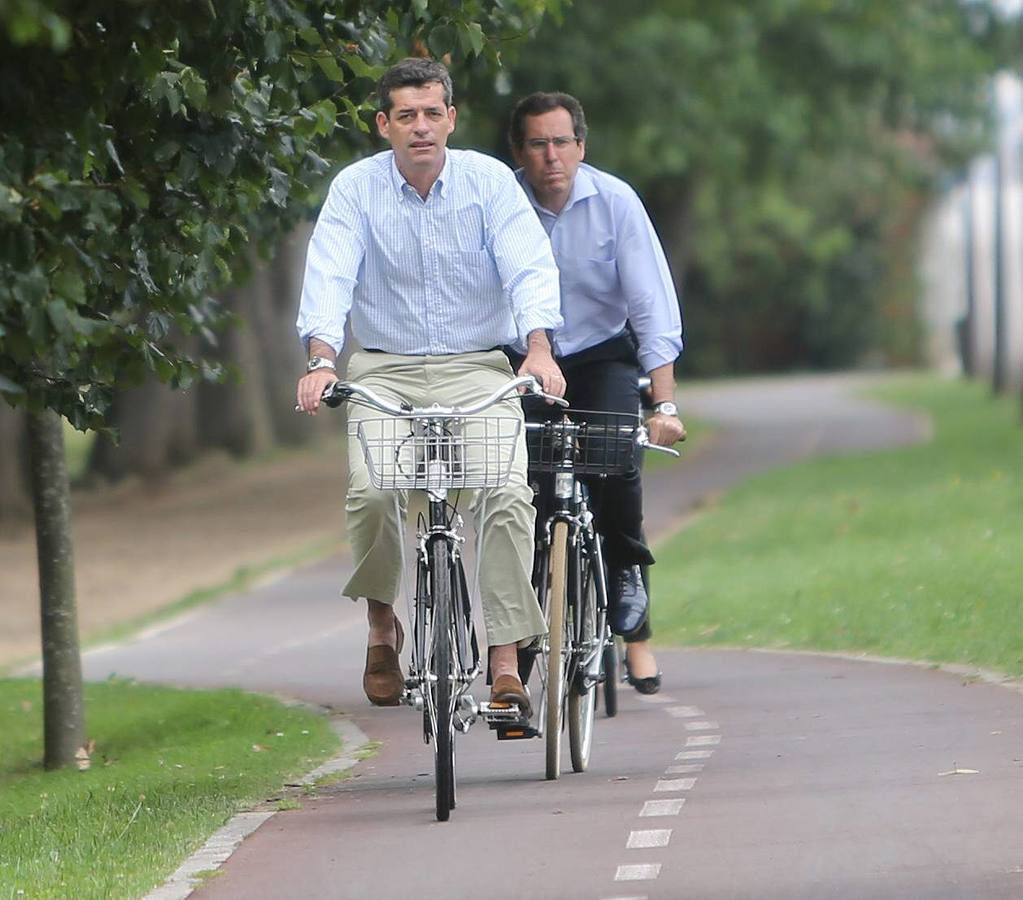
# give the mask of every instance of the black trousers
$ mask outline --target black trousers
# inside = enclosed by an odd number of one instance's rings
[[[633,340],[627,332],[602,343],[557,360],[568,383],[565,398],[574,409],[634,414],[639,410],[640,396],[637,379],[641,373]],[[580,479],[587,485],[597,530],[602,535],[606,563],[611,568],[641,565],[644,569],[655,561],[643,535],[642,488],[640,470],[636,467],[622,475],[604,477],[584,476]],[[533,421],[546,419],[552,412],[552,408],[535,400],[526,400],[525,417]],[[639,628],[625,637],[628,642],[647,640],[651,634],[648,617]],[[523,357],[509,354],[516,371]],[[538,524],[544,520],[543,509],[538,509]]]

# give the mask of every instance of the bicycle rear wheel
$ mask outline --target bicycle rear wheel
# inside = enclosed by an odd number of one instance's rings
[[[429,557],[432,604],[430,663],[429,669],[436,679],[429,684],[435,718],[433,740],[435,759],[436,816],[439,821],[447,821],[455,804],[454,731],[452,699],[455,670],[452,642],[452,571],[449,548],[445,539],[435,538],[429,546]]]
[[[565,615],[567,600],[567,575],[568,525],[565,521],[555,522],[552,534],[547,573],[546,607],[548,634],[547,678],[545,700],[546,780],[554,780],[560,778],[560,757],[563,720],[565,679],[568,657],[565,646]]]
[[[582,556],[581,550],[577,547],[573,554],[570,587],[572,603],[575,659],[574,674],[569,688],[568,705],[569,746],[573,770],[578,773],[586,771],[591,750],[597,689],[596,682],[591,682],[582,666],[591,653],[600,655],[602,635],[597,635],[597,601],[595,579],[591,560]]]

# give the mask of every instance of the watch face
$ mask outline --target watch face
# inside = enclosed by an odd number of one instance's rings
[[[677,414],[677,406],[672,402],[667,401],[656,404],[654,408],[656,412],[666,415],[673,416]]]

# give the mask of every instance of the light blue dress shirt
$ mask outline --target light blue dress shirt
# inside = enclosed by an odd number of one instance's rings
[[[447,149],[444,167],[425,200],[403,179],[389,150],[349,165],[335,177],[309,243],[297,328],[304,343],[314,336],[340,351],[349,314],[354,336],[363,347],[404,355],[443,355],[483,350],[506,344],[524,345],[526,336],[535,329],[557,329],[561,324],[558,275],[549,241],[512,173],[502,162],[477,152]]]
[[[678,299],[662,247],[639,197],[629,184],[582,162],[576,173],[569,199],[558,215],[540,206],[521,169],[516,174],[551,240],[560,273],[561,307],[565,325],[555,333],[558,355],[564,356],[581,351],[620,334],[628,321],[637,336],[639,361],[645,372],[674,361],[682,351],[682,322]]]

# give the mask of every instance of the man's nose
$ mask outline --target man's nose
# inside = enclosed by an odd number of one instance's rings
[[[549,141],[545,144],[544,153],[544,158],[548,161],[552,161],[556,159],[556,153],[553,142]]]

